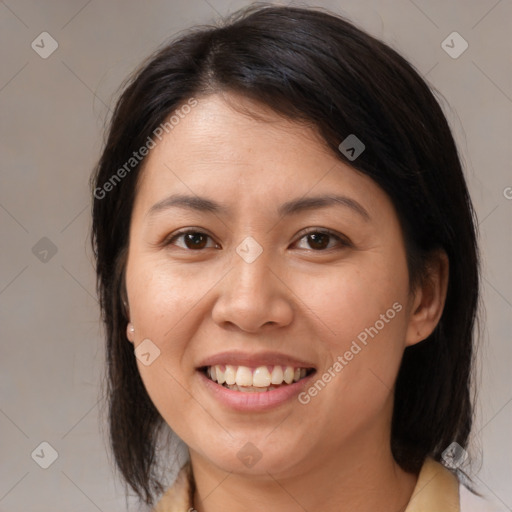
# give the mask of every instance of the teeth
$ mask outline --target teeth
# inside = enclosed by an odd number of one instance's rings
[[[293,381],[294,377],[294,373],[295,373],[293,368],[289,366],[287,366],[284,372],[284,380],[287,384],[291,384]]]
[[[226,386],[230,389],[235,391],[246,392],[267,392],[265,391],[276,389],[276,387],[275,386],[263,387],[243,387],[245,386],[240,387],[236,385],[231,385],[233,386]]]
[[[271,375],[266,366],[257,367],[252,376],[252,385],[256,387],[260,387],[261,388],[270,386],[271,382]]]
[[[246,392],[257,392],[270,390],[285,383],[290,384],[298,381],[306,376],[307,372],[307,368],[297,368],[290,366],[283,367],[278,365],[272,367],[262,366],[256,368],[252,368],[244,366],[222,365],[217,365],[207,368],[207,376],[213,381],[235,390]]]
[[[225,374],[225,380],[226,384],[231,385],[235,384],[236,382],[236,367],[230,365],[226,365]]]
[[[271,380],[271,384],[282,384],[283,380],[283,371],[281,366],[279,366],[275,365],[272,371]]]
[[[225,371],[224,371],[219,367],[221,366],[217,366],[213,368],[217,369],[216,370],[216,379],[218,383],[220,384],[224,384],[226,380],[225,375]],[[211,379],[214,380],[216,380],[215,379]]]
[[[253,386],[253,378],[251,369],[247,367],[243,366],[239,366],[236,372],[236,382],[237,386]]]

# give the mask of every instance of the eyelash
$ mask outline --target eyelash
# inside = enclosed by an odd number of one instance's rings
[[[299,241],[311,234],[320,234],[329,236],[336,239],[342,248],[351,247],[352,243],[345,237],[329,229],[314,229],[309,231],[300,233]],[[204,235],[212,239],[212,237],[206,233],[202,231],[194,229],[187,229],[185,230],[176,232],[165,240],[162,245],[166,247],[172,245],[176,245],[172,242],[184,235],[191,234]],[[191,252],[199,252],[209,248],[197,249],[197,250],[180,247],[178,248]],[[328,249],[322,249],[320,250],[310,249],[311,252],[328,252],[334,249],[332,248]]]

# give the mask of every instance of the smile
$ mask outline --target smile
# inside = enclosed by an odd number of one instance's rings
[[[282,386],[286,386],[299,381],[310,375],[315,370],[312,368],[308,368],[278,365],[253,367],[228,365],[215,365],[206,367],[202,369],[207,378],[216,383],[230,390],[249,393],[258,393],[270,391],[277,389]]]

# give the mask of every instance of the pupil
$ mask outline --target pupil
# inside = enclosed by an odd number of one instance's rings
[[[194,239],[201,238],[203,238],[203,235],[199,233],[191,233],[187,234],[187,240],[189,243],[190,241],[192,245],[197,248],[197,247],[201,246],[201,241],[198,242],[198,241]]]
[[[327,239],[328,235],[321,233],[314,233],[316,234],[311,234],[310,237],[313,241],[313,246],[316,248],[325,248],[325,242],[323,245],[321,242],[323,239],[324,243],[326,239]],[[318,239],[320,239],[320,243],[319,246],[321,247],[318,247]],[[314,245],[317,244],[316,246]]]

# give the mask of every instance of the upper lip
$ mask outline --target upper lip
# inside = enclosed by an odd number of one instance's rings
[[[228,365],[253,367],[279,365],[284,366],[291,366],[297,368],[316,368],[312,363],[292,356],[276,352],[265,352],[253,353],[233,351],[226,351],[208,357],[202,360],[198,366],[198,368],[220,365]]]

